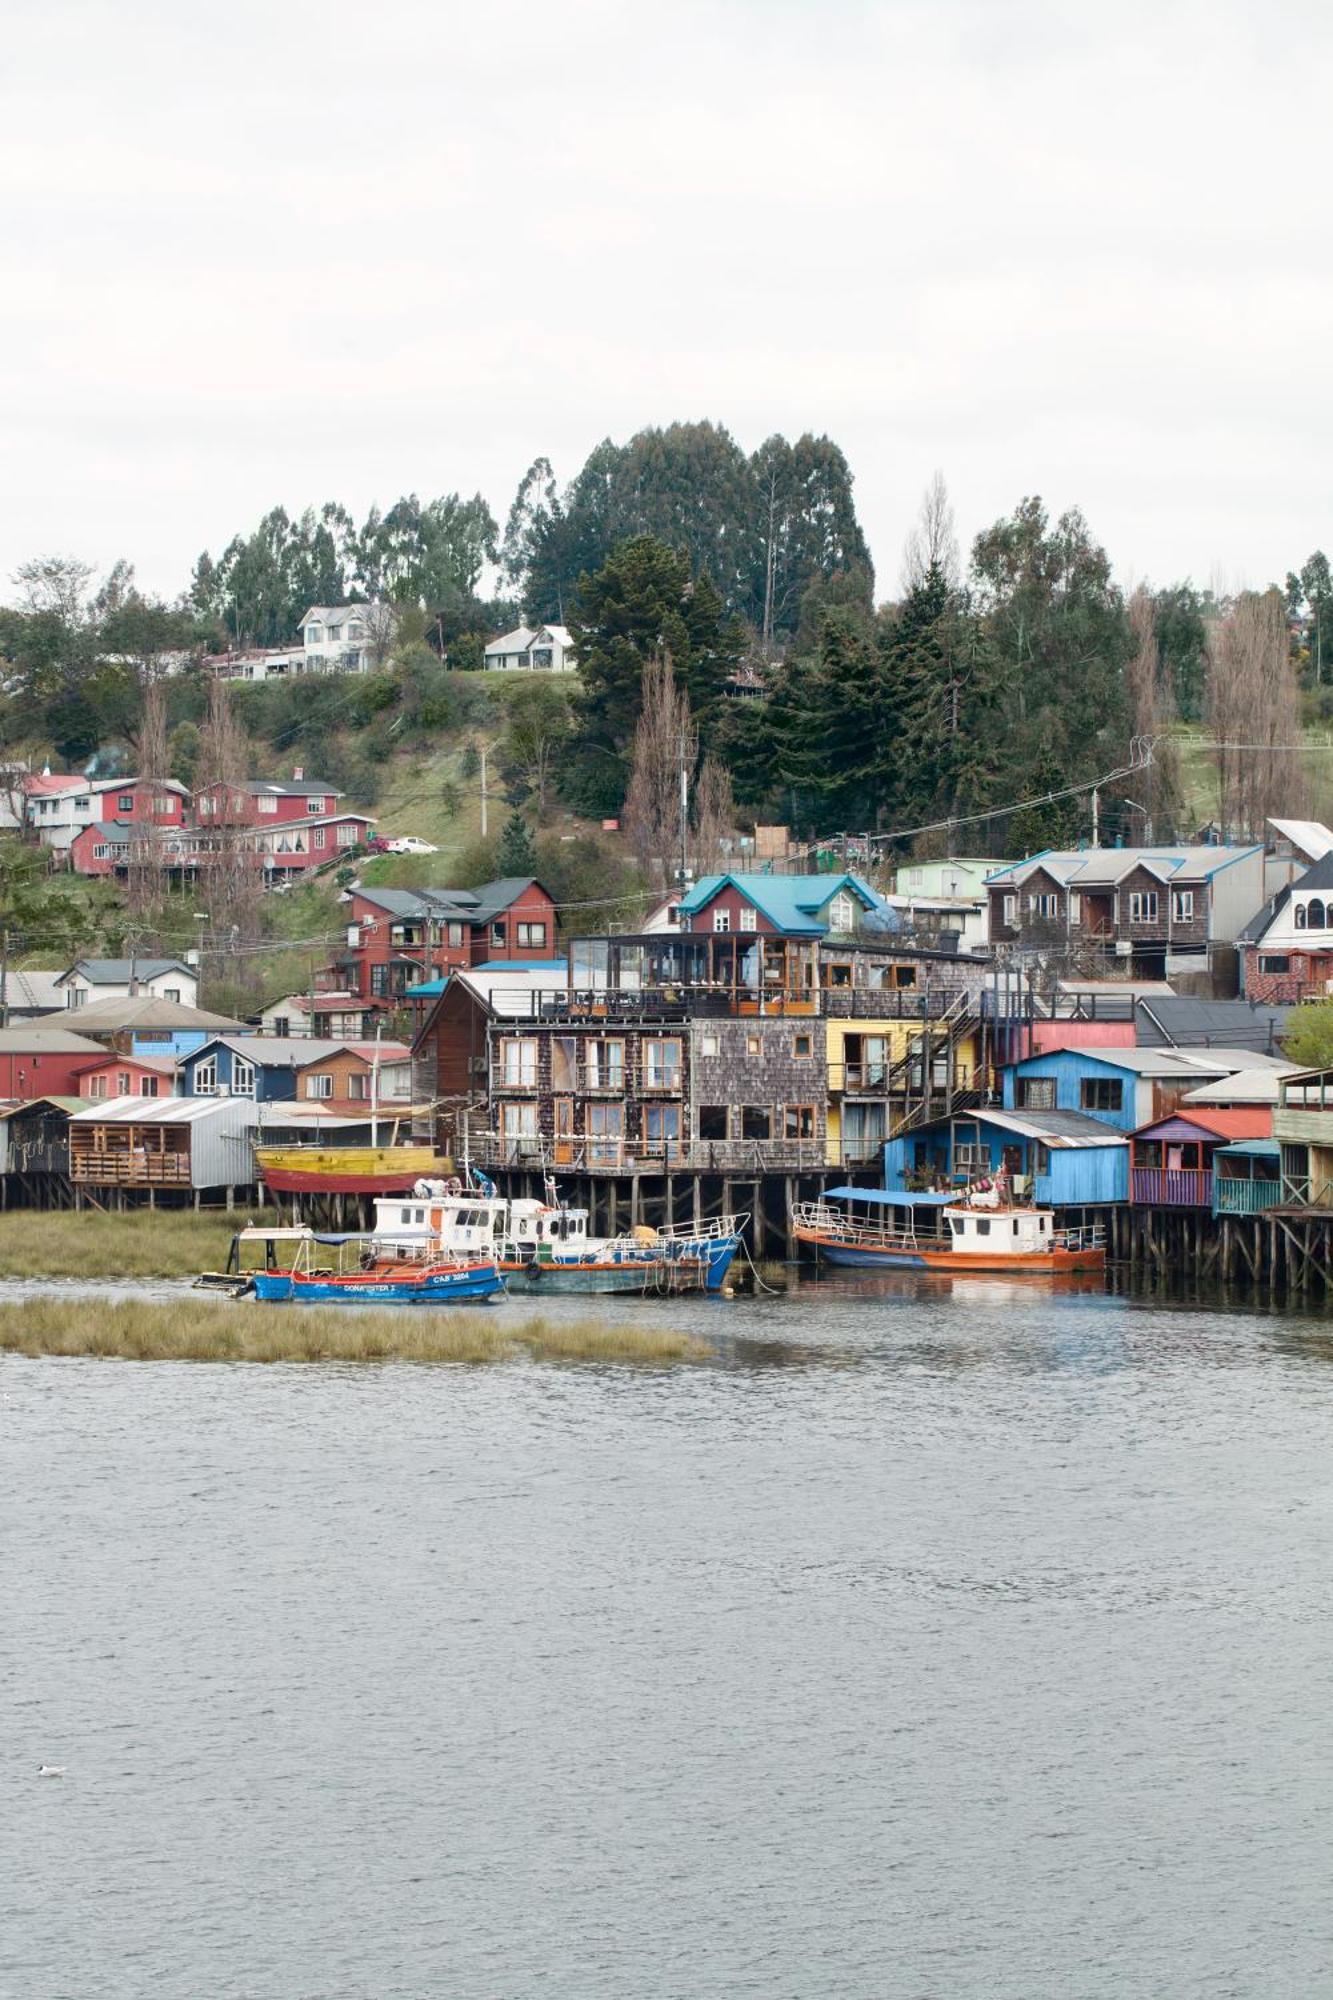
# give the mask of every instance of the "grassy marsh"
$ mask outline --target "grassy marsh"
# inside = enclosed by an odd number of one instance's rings
[[[24,1355],[258,1363],[366,1362],[494,1364],[526,1357],[543,1361],[662,1366],[706,1361],[712,1353],[705,1341],[667,1329],[583,1321],[555,1324],[538,1316],[519,1319],[496,1307],[447,1312],[421,1308],[398,1309],[267,1307],[197,1298],[162,1304],[62,1299],[41,1295],[20,1304],[0,1305],[0,1350]]]
[[[191,1278],[204,1269],[223,1268],[232,1236],[249,1220],[273,1222],[272,1214],[212,1211],[138,1209],[115,1214],[89,1209],[81,1211],[12,1211],[0,1216],[0,1278]]]

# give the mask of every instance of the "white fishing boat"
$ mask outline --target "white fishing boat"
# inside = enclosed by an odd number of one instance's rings
[[[502,1197],[491,1180],[473,1169],[471,1187],[458,1180],[420,1179],[409,1193],[375,1200],[374,1240],[386,1251],[425,1250],[458,1257],[493,1256],[510,1289],[571,1293],[645,1293],[688,1290],[721,1291],[739,1245],[744,1216],[724,1216],[705,1223],[658,1229],[641,1228],[611,1238],[590,1235],[588,1210],[561,1202],[549,1182],[547,1200]]]

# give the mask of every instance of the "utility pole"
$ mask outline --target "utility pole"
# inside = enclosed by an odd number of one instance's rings
[[[488,748],[484,745],[479,747],[480,766],[480,828],[482,840],[486,838],[488,833],[487,761]]]
[[[375,1034],[375,1051],[372,1063],[371,1078],[371,1144],[373,1149],[378,1143],[378,1122],[380,1051],[383,1028],[382,1018],[377,1020]]]
[[[683,891],[688,880],[688,773],[686,732],[682,729],[679,740],[680,835],[680,885]]]
[[[1099,846],[1099,794],[1098,789],[1094,787],[1091,794],[1092,820],[1092,846],[1095,848]]]
[[[0,937],[0,1028],[7,1028],[9,1024],[8,991],[8,973],[10,946],[10,933],[7,926]]]

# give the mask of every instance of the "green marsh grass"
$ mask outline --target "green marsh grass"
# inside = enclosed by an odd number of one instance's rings
[[[706,1361],[712,1354],[706,1343],[689,1335],[648,1326],[612,1325],[589,1320],[559,1324],[537,1317],[514,1319],[502,1308],[482,1306],[466,1310],[270,1307],[197,1298],[161,1304],[130,1301],[68,1300],[39,1295],[20,1304],[0,1305],[0,1350],[25,1355],[214,1362],[305,1363],[330,1362],[491,1364],[527,1357],[541,1361],[662,1366]]]
[[[118,1213],[87,1209],[80,1211],[12,1211],[0,1216],[0,1278],[190,1278],[207,1269],[223,1269],[231,1238],[248,1220],[273,1224],[273,1213],[143,1209]]]

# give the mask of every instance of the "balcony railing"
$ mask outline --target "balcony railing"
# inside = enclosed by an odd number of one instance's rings
[[[1213,1186],[1213,1209],[1215,1214],[1255,1214],[1282,1203],[1284,1193],[1279,1179],[1251,1179],[1247,1177],[1215,1175]]]
[[[1211,1205],[1213,1176],[1209,1169],[1159,1169],[1135,1167],[1131,1171],[1131,1200],[1137,1204],[1161,1206],[1207,1207]]]
[[[814,1171],[830,1163],[823,1138],[754,1140],[741,1138],[714,1140],[683,1138],[629,1140],[614,1135],[512,1136],[473,1133],[469,1141],[469,1157],[483,1168],[545,1169],[549,1167],[593,1173],[680,1172],[731,1174]],[[872,1149],[876,1157],[882,1151],[882,1140]]]
[[[172,1154],[76,1153],[71,1156],[69,1168],[71,1182],[107,1186],[189,1186],[191,1177],[189,1156]]]

